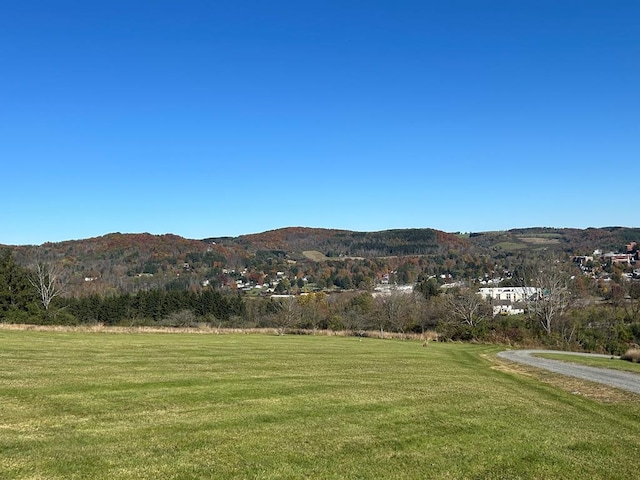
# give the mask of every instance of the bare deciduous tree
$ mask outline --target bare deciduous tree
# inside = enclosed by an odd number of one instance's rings
[[[625,312],[628,318],[629,318],[633,321],[637,321],[640,317],[640,283],[634,282],[627,284],[627,289],[629,300],[625,305]]]
[[[376,308],[373,320],[380,333],[380,337],[384,338],[384,329],[392,326],[394,322],[403,315],[403,300],[400,293],[394,292],[392,293],[375,297],[375,302]]]
[[[537,318],[544,331],[547,335],[551,334],[557,320],[560,317],[566,312],[570,305],[571,301],[571,294],[569,286],[569,276],[561,269],[558,261],[549,261],[544,263],[540,263],[530,268],[530,274],[527,279],[531,285],[537,289],[537,294],[529,298],[526,302],[529,314]]]
[[[197,318],[193,312],[193,311],[187,309],[183,309],[178,311],[170,313],[167,317],[161,320],[160,324],[172,327],[181,327],[186,328],[195,325],[197,321]]]
[[[344,329],[352,335],[361,335],[365,328],[367,321],[367,316],[360,310],[356,308],[349,308],[342,314],[341,318]]]
[[[300,322],[302,312],[297,298],[292,296],[279,299],[278,300],[279,305],[278,310],[274,317],[274,321],[279,335],[284,335],[288,329],[293,327]]]
[[[444,295],[438,295],[436,296],[432,296],[428,299],[418,295],[417,304],[418,309],[417,313],[418,323],[423,333],[428,330],[435,330],[438,326],[447,311]]]
[[[375,298],[376,310],[375,322],[380,331],[380,335],[384,338],[384,330],[385,326],[389,326],[403,334],[414,319],[414,310],[413,306],[415,303],[413,295],[397,291],[393,291],[389,294],[381,295]]]
[[[461,323],[473,327],[477,326],[487,315],[486,301],[476,292],[472,288],[465,287],[455,291],[451,291],[445,295],[445,305],[450,314]]]
[[[37,291],[45,310],[48,310],[52,300],[63,292],[65,287],[65,283],[62,277],[63,270],[59,265],[37,261],[33,270],[28,278],[30,283]]]

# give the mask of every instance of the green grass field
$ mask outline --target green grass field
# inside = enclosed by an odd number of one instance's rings
[[[498,347],[435,343],[424,349],[419,342],[312,336],[69,333],[0,330],[0,479],[88,479],[309,478],[328,479],[521,478],[632,479],[640,469],[640,399],[629,400],[605,403],[566,391],[496,364],[492,358]]]
[[[504,241],[506,242],[500,242],[493,245],[493,249],[494,248],[498,250],[511,251],[516,251],[526,249],[529,247],[523,243],[510,242]]]

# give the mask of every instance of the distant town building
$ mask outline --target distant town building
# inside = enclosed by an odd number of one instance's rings
[[[541,289],[536,287],[528,287],[486,287],[480,288],[479,293],[484,298],[488,300],[515,302],[523,302],[533,298],[540,294]]]
[[[623,264],[630,265],[636,262],[636,254],[632,253],[620,254],[622,253],[608,253],[603,255],[603,260],[612,264]]]

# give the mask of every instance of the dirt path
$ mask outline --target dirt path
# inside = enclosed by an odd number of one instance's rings
[[[608,355],[584,354],[572,352],[566,352],[546,350],[514,350],[497,353],[499,357],[515,362],[535,367],[545,369],[557,373],[607,385],[640,394],[640,375],[634,373],[608,369],[604,368],[598,368],[531,356],[532,354],[547,353],[593,356],[605,358],[612,358]]]

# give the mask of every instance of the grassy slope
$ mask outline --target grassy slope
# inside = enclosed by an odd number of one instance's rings
[[[640,467],[640,403],[605,404],[560,390],[529,377],[494,369],[485,355],[493,353],[493,347],[433,343],[428,349],[412,342],[334,337],[298,337],[135,334],[56,333],[0,331],[0,478],[194,479],[199,478],[580,478],[625,479]]]

